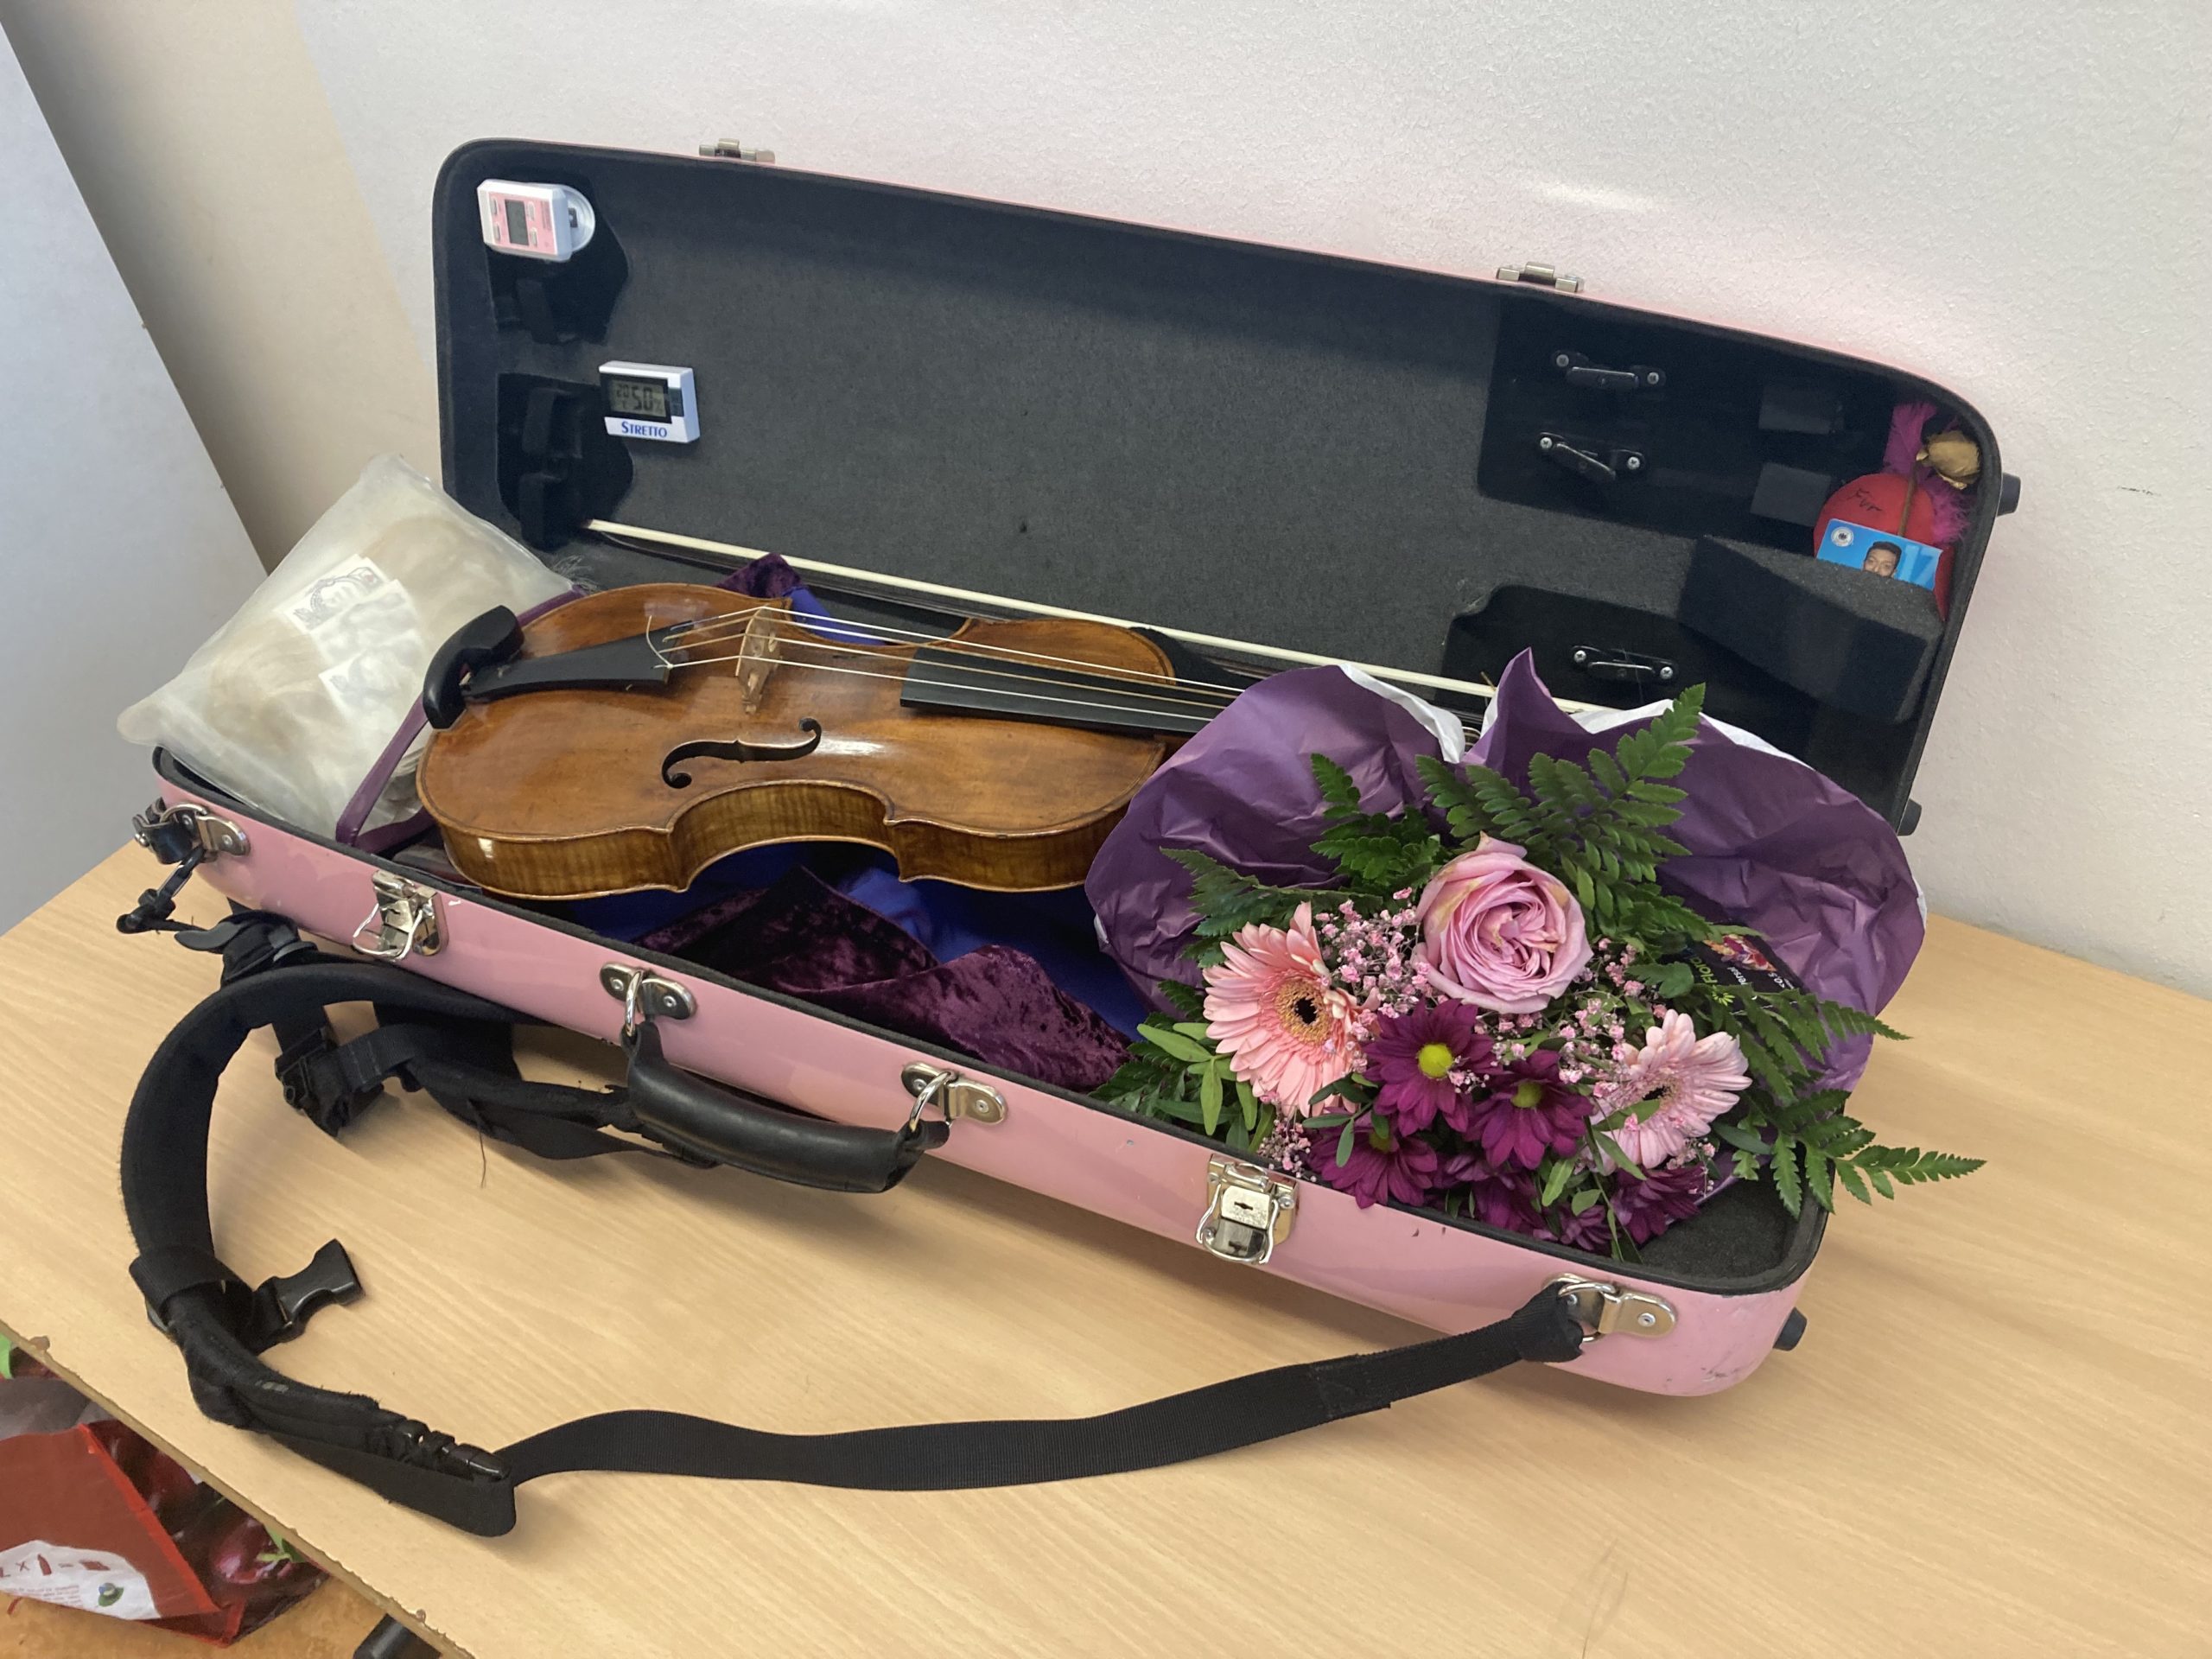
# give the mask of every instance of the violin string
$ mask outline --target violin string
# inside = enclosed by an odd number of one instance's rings
[[[1217,712],[1226,706],[1226,700],[1179,696],[1181,682],[1146,680],[1121,682],[1132,696],[1141,695],[1157,703]],[[987,677],[1071,689],[1064,673],[1025,671],[1007,668],[977,668],[969,671]],[[878,661],[874,647],[835,644],[817,639],[792,640],[786,635],[781,643],[840,655],[858,656]],[[746,660],[749,654],[741,649],[733,653],[697,658],[662,654],[662,659],[672,668],[695,667],[725,662]],[[766,658],[771,667],[804,667],[818,665],[783,655]],[[958,679],[917,683],[950,685],[962,683]],[[886,674],[885,677],[905,678],[905,674]],[[689,649],[678,644],[677,650]]]
[[[1106,664],[879,624],[813,618],[786,613],[792,626],[810,633],[839,632],[863,637],[873,635],[897,643],[912,642],[953,654],[1014,661],[1033,667],[1057,667],[1124,679],[1147,686],[1170,684],[1141,670],[1123,664]],[[741,636],[749,623],[749,613],[746,622],[709,617],[661,631],[663,638],[673,646],[686,650],[696,644],[720,644]],[[1242,692],[1243,686],[1179,678],[1171,683],[1180,690],[1217,694],[1223,706]]]
[[[1493,700],[1496,684],[1423,673],[1391,664],[1345,658],[990,594],[791,554],[785,558],[809,589],[819,593],[836,593],[906,610],[987,620],[1010,620],[1008,614],[1077,620],[1157,632],[1206,652],[1227,652],[1241,658],[1257,657],[1290,667],[1338,667],[1353,669],[1414,690],[1419,696]],[[583,522],[582,531],[610,544],[725,573],[755,563],[769,554],[766,550],[594,518]],[[1602,705],[1555,698],[1564,712],[1607,713]]]
[[[965,641],[949,636],[881,624],[807,617],[794,612],[785,613],[792,625],[811,631],[834,630],[937,647],[955,653],[1014,658],[1034,665],[1050,665],[1160,684],[1142,671],[1122,664],[1103,664],[976,641]],[[662,638],[672,645],[687,649],[694,643],[718,643],[741,634],[758,610],[678,622],[659,631]],[[1178,678],[1173,683],[1186,690],[1219,693],[1224,704],[1246,688],[1224,683]]]
[[[974,689],[966,682],[956,679],[938,679],[912,673],[888,673],[872,670],[817,663],[782,662],[777,666],[799,671],[824,672],[923,686],[952,690]],[[1103,714],[1116,714],[1138,719],[1162,712],[1157,708],[1127,706],[1091,699],[1062,697],[1033,691],[1003,690],[999,695],[1055,704]],[[744,660],[744,652],[676,664],[683,668]]]

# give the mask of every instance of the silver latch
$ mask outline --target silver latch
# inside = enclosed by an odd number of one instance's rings
[[[901,1071],[901,1084],[916,1102],[917,1116],[931,1104],[938,1104],[948,1122],[963,1118],[986,1125],[1001,1122],[1007,1116],[1007,1103],[998,1090],[959,1072],[918,1060],[907,1064]]]
[[[1529,261],[1522,264],[1500,266],[1496,273],[1499,280],[1541,286],[1567,293],[1580,293],[1584,288],[1583,279],[1577,276],[1560,271],[1551,264]]]
[[[622,1034],[626,1041],[634,1037],[645,1020],[654,1017],[680,1020],[692,1016],[696,1009],[696,998],[688,988],[639,965],[611,962],[601,968],[599,978],[602,989],[624,1005]]]
[[[188,830],[200,851],[210,857],[219,854],[243,855],[248,847],[246,835],[238,825],[189,802],[167,806],[158,799],[132,819],[132,839],[141,846],[155,851],[159,830],[179,824]]]
[[[735,140],[719,140],[699,145],[699,154],[703,156],[736,160],[764,165],[773,164],[777,159],[773,151],[745,145]]]
[[[1618,1333],[1649,1338],[1664,1336],[1674,1329],[1677,1316],[1670,1305],[1656,1296],[1564,1274],[1548,1281],[1569,1303],[1574,1317],[1583,1326],[1586,1344],[1605,1335]]]
[[[443,945],[436,890],[391,871],[376,871],[372,877],[373,907],[352,935],[353,947],[362,954],[385,961],[399,962],[411,954],[435,955]]]
[[[1224,1260],[1255,1266],[1267,1263],[1276,1243],[1289,1232],[1296,1213],[1296,1184],[1266,1169],[1217,1156],[1208,1163],[1208,1203],[1196,1230],[1196,1243]]]

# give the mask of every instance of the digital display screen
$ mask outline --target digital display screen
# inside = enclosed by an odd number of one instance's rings
[[[666,423],[673,417],[670,405],[670,388],[663,382],[610,377],[606,385],[608,408],[613,414]]]
[[[505,216],[506,238],[512,245],[528,247],[530,239],[526,202],[509,196],[502,204]]]

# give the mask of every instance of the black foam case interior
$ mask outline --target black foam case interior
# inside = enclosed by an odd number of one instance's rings
[[[734,162],[488,141],[455,152],[438,182],[435,232],[446,486],[468,508],[513,529],[512,459],[500,456],[502,381],[531,375],[589,389],[606,359],[694,366],[702,435],[695,444],[628,443],[633,478],[604,515],[624,523],[1369,663],[1438,672],[1459,618],[1482,618],[1505,589],[1556,601],[1517,606],[1511,636],[1462,628],[1453,671],[1493,675],[1521,645],[1535,646],[1555,693],[1598,702],[1644,702],[1662,688],[1616,686],[1578,671],[1570,647],[1629,643],[1586,632],[1596,606],[1679,629],[1694,544],[1703,533],[1810,556],[1810,531],[1749,512],[1761,461],[1839,477],[1878,466],[1889,404],[1903,395],[1930,396],[1982,443],[1985,478],[1999,466],[1986,424],[1955,394],[1861,360],[1573,296]],[[1995,507],[1990,488],[1958,550],[1953,604],[1907,696],[1873,698],[1878,718],[1712,639],[1694,665],[1745,721],[1899,818]],[[488,176],[555,179],[582,188],[623,255],[624,279],[595,337],[534,338],[505,301],[515,261],[481,245],[473,189]],[[1534,457],[1538,427],[1610,423],[1614,433],[1649,432],[1656,488],[1599,494]],[[1570,391],[1544,378],[1552,347],[1665,365],[1669,385],[1657,401]],[[1834,411],[1834,434],[1759,430],[1764,407]]]
[[[518,396],[542,384],[574,387],[588,416],[601,362],[619,359],[693,367],[702,435],[695,444],[627,443],[627,472],[594,461],[579,515],[1366,663],[1471,677],[1494,676],[1526,645],[1558,696],[1625,706],[1674,689],[1608,682],[1575,661],[1581,645],[1656,653],[1711,687],[1711,707],[1836,776],[1893,820],[1906,815],[1908,792],[1997,504],[1987,486],[1957,553],[1949,621],[1921,630],[1911,686],[1869,711],[1836,691],[1832,671],[1752,642],[1741,602],[1704,630],[1685,611],[1700,536],[1726,535],[1764,576],[1812,564],[1809,529],[1751,512],[1761,482],[1874,470],[1891,404],[1928,396],[1978,440],[1993,484],[1999,464],[1987,424],[1955,394],[1868,362],[1588,298],[728,161],[486,140],[455,152],[437,182],[434,228],[445,486],[469,510],[516,531]],[[480,242],[474,188],[485,177],[558,181],[582,189],[622,255],[619,291],[604,294],[611,258],[587,266],[566,327],[531,327],[513,301],[518,272]],[[1647,446],[1656,474],[1642,495],[1592,487],[1535,458],[1538,430],[1590,426]],[[1668,1236],[1669,1265],[1733,1278],[1797,1236],[1763,1195],[1734,1222]],[[1669,392],[1657,401],[1568,391],[1546,379],[1545,358],[1556,349],[1667,365]],[[577,532],[551,536],[553,563],[633,579],[664,573]],[[1898,598],[1867,582],[1859,600],[1821,590],[1851,621],[1892,620]],[[564,315],[558,270],[531,305],[538,318]]]

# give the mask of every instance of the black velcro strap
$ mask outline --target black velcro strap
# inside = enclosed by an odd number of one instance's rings
[[[245,1287],[237,1274],[209,1250],[188,1243],[143,1250],[131,1263],[129,1269],[149,1310],[158,1318],[163,1317],[169,1301],[181,1292],[205,1287],[215,1291],[226,1300],[244,1294]]]

